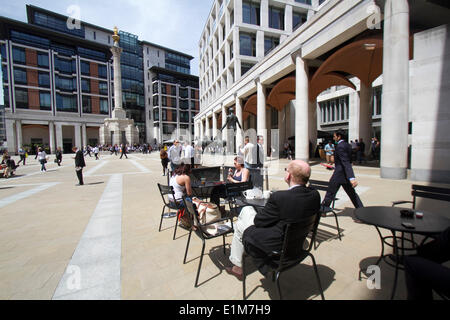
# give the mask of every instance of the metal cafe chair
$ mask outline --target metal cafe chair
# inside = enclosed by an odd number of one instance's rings
[[[198,213],[195,205],[191,201],[187,201],[185,197],[182,197],[186,207],[185,215],[187,213],[192,227],[190,229],[186,246],[186,249],[184,257],[183,264],[186,264],[186,260],[191,237],[193,231],[202,241],[202,249],[194,287],[198,287],[198,282],[203,259],[205,248],[205,241],[219,237],[223,237],[223,251],[225,255],[225,236],[229,234],[234,232],[233,224],[232,219],[228,217],[215,221],[212,223],[200,224],[198,217]],[[214,236],[206,232],[206,227],[212,224],[217,223],[223,221],[229,221],[231,226],[223,225]]]
[[[175,240],[176,233],[178,224],[178,219],[177,214],[174,215],[170,213],[170,209],[178,211],[181,207],[179,203],[177,202],[170,202],[168,199],[168,195],[172,195],[172,198],[175,199],[174,191],[172,186],[167,186],[157,183],[158,187],[160,191],[161,196],[163,200],[163,207],[161,215],[160,223],[159,228],[159,233],[161,230],[162,222],[164,218],[176,217],[175,218],[175,227],[173,236],[173,240]],[[166,215],[165,213],[165,209],[169,207],[169,211]]]
[[[280,285],[280,279],[281,273],[290,269],[298,265],[307,257],[311,257],[313,264],[315,274],[322,299],[325,300],[314,256],[310,252],[314,242],[321,215],[319,211],[317,214],[303,219],[301,221],[294,223],[288,223],[285,228],[282,248],[280,252],[272,252],[269,256],[272,265],[273,281],[276,281],[278,293],[281,301],[282,299],[282,295]],[[245,282],[246,278],[246,265],[245,260],[249,255],[244,252],[243,261],[243,299],[246,300],[246,286]],[[306,238],[312,232],[311,240],[307,249],[303,249]],[[247,243],[246,245],[251,245]]]

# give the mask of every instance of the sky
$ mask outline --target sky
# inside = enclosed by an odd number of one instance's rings
[[[23,0],[3,1],[0,7],[0,15],[13,19],[26,22],[26,3],[65,15],[70,15],[69,8],[74,5],[80,8],[81,21],[89,23],[112,30],[115,25],[121,30],[137,35],[139,39],[154,43],[174,50],[189,54],[195,58],[191,62],[191,74],[198,76],[199,52],[198,46],[201,34],[212,6],[214,0],[88,0]]]

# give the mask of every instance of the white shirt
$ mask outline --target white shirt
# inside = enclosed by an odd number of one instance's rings
[[[249,142],[249,143],[246,144],[242,150],[242,152],[244,155],[244,161],[247,163],[252,164],[256,164],[256,149],[255,145]]]
[[[38,152],[38,158],[39,160],[43,160],[46,159],[46,155],[47,156],[45,152],[46,151],[40,151],[42,152]]]
[[[193,158],[194,156],[194,149],[191,145],[187,145],[185,148],[185,157],[188,158]]]
[[[99,153],[99,151],[98,147],[94,147],[93,152],[95,153]]]
[[[168,155],[169,159],[172,163],[176,164],[180,164],[181,163],[181,159],[180,155],[181,151],[181,147],[177,147],[174,145],[173,145],[169,148]]]

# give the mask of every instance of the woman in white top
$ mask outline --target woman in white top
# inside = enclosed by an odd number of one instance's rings
[[[41,172],[46,171],[45,163],[47,162],[47,158],[46,160],[47,155],[46,154],[41,147],[38,150],[38,160],[41,164]]]
[[[173,187],[174,191],[175,199],[169,194],[169,202],[177,202],[178,204],[183,206],[182,200],[183,194],[190,198],[192,194],[191,180],[189,175],[191,171],[190,165],[184,164],[176,168],[173,175],[170,179],[169,185]]]

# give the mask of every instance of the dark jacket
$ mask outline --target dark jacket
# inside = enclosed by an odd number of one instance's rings
[[[353,171],[351,162],[352,156],[352,150],[351,145],[345,141],[341,141],[343,142],[338,143],[335,149],[335,167],[333,175],[331,179],[341,184],[348,183],[350,178],[356,178]]]
[[[75,158],[75,166],[78,167],[84,167],[86,166],[83,154],[84,153],[80,150],[79,149],[76,153]]]
[[[248,242],[267,253],[281,250],[284,236],[284,228],[287,223],[296,222],[307,217],[318,214],[320,206],[320,195],[317,190],[303,186],[299,186],[289,190],[274,192],[270,197],[265,207],[259,210],[254,219],[254,225],[246,229],[243,235],[243,242]]]

